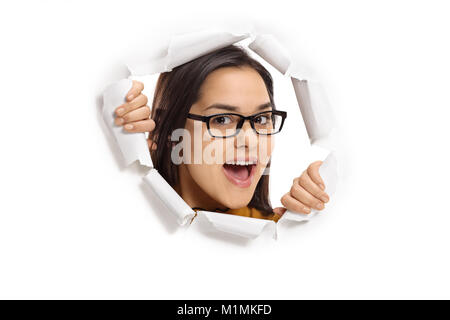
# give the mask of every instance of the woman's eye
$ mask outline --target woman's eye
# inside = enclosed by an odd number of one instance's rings
[[[267,122],[267,116],[259,116],[255,118],[255,123],[260,124],[266,124]]]
[[[213,119],[213,123],[216,124],[230,124],[231,122],[231,121],[230,117],[224,116],[219,116],[214,118]]]

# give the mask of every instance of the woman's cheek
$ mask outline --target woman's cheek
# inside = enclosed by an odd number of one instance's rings
[[[194,181],[210,198],[224,206],[231,208],[236,208],[236,204],[234,203],[240,195],[238,194],[234,195],[232,191],[227,188],[227,184],[226,179],[222,171],[222,165],[213,164],[209,165],[202,163],[204,164],[192,165],[188,165],[187,167],[191,176]]]
[[[273,137],[271,136],[260,136],[258,142],[258,157],[259,161],[264,167],[267,166],[268,162],[269,162],[274,148],[274,144]]]
[[[213,191],[215,184],[214,185],[215,178],[210,178],[216,176],[217,176],[217,171],[213,165],[199,164],[191,164],[186,166],[191,176],[195,183],[199,186],[207,193]]]

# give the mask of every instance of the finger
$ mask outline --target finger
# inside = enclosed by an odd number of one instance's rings
[[[149,132],[155,129],[155,123],[152,119],[148,119],[146,120],[138,121],[125,124],[124,129],[128,132],[136,133],[137,132]]]
[[[144,106],[144,107],[139,108],[129,112],[125,114],[122,118],[124,119],[124,123],[134,122],[137,121],[141,120],[145,120],[149,119],[150,113],[150,109],[148,106]]]
[[[157,146],[155,142],[150,139],[147,139],[148,146],[150,150],[156,150],[157,148]]]
[[[138,108],[142,107],[147,105],[148,99],[146,95],[140,94],[135,99],[120,106],[115,110],[116,115],[118,116],[122,116],[127,113]]]
[[[283,207],[278,207],[273,209],[273,213],[279,216],[281,216],[285,213],[287,209]]]
[[[325,190],[325,184],[319,173],[319,169],[322,163],[322,161],[316,161],[309,165],[308,169],[307,167],[307,172],[308,174],[315,183],[323,190]]]
[[[321,201],[325,203],[329,201],[329,197],[328,196],[316,183],[312,181],[311,177],[308,175],[307,171],[304,171],[298,180],[298,184],[311,194],[316,198],[321,200]]]
[[[144,84],[143,83],[139,81],[133,80],[132,83],[133,83],[132,87],[129,91],[127,95],[127,101],[131,101],[141,93],[144,88]]]
[[[124,124],[141,120],[145,120],[149,118],[151,112],[149,107],[148,106],[144,106],[129,112],[125,114],[121,117],[116,117],[114,121],[115,124],[119,126]]]
[[[294,184],[291,189],[290,191],[290,195],[297,200],[312,208],[314,208],[320,210],[324,209],[324,203],[315,197],[298,184]]]
[[[311,212],[311,209],[307,206],[301,202],[295,199],[288,193],[281,198],[281,202],[286,209],[293,212],[308,214]]]

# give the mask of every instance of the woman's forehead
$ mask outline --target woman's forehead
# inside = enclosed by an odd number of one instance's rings
[[[200,97],[195,106],[196,111],[206,111],[206,109],[214,111],[212,106],[217,105],[226,105],[235,107],[237,112],[251,112],[255,110],[259,110],[261,105],[268,103],[270,99],[265,83],[257,71],[252,68],[246,66],[244,67],[229,67],[221,68],[209,74],[203,83],[200,89]]]

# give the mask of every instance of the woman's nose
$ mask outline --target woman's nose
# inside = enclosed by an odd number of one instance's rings
[[[249,121],[245,121],[241,129],[237,135],[235,140],[235,144],[236,148],[240,148],[245,147],[249,149],[253,149],[257,147],[258,142],[258,138],[256,132],[253,130]]]

